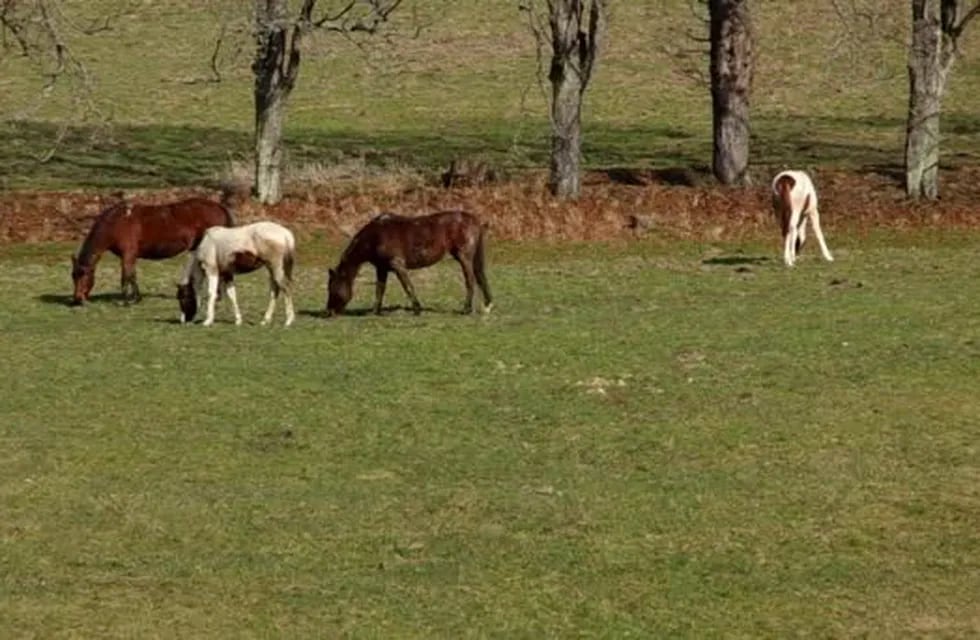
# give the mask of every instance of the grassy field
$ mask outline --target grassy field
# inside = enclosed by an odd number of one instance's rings
[[[418,274],[416,284],[427,312],[322,319],[324,258],[338,250],[311,239],[302,245],[297,324],[291,328],[256,326],[266,296],[261,275],[241,278],[239,289],[247,326],[235,328],[222,306],[215,328],[179,327],[171,292],[180,262],[141,265],[145,303],[127,308],[115,303],[116,260],[102,264],[94,303],[81,310],[62,306],[69,291],[66,246],[28,245],[0,248],[0,358],[5,368],[0,414],[0,616],[7,637],[794,637],[975,637],[980,631],[980,549],[978,437],[980,354],[975,234],[829,238],[839,260],[825,265],[810,250],[794,272],[781,267],[770,245],[668,245],[656,239],[621,245],[492,245],[490,277],[499,304],[487,317],[460,317],[461,285],[452,263]],[[363,274],[352,309],[365,310],[371,302],[370,274]],[[405,302],[395,287],[388,302]]]
[[[89,66],[96,84],[94,105],[102,114],[94,118],[72,102],[68,84],[42,94],[39,73],[15,56],[0,57],[0,188],[133,187],[198,184],[226,170],[230,162],[247,163],[253,121],[247,12],[239,0],[174,1],[137,4],[114,21],[112,31],[92,37],[72,37],[71,44]],[[325,35],[312,38],[289,109],[286,134],[292,165],[333,164],[354,156],[374,165],[408,167],[422,171],[446,166],[453,155],[479,155],[516,168],[546,165],[547,119],[542,89],[538,87],[535,45],[513,0],[416,1],[399,14],[385,37],[368,41],[364,52],[342,38]],[[900,2],[874,8],[879,15],[870,31],[857,18],[847,27],[828,2],[792,1],[793,21],[785,21],[785,4],[761,3],[754,8],[759,36],[759,57],[753,105],[754,162],[769,165],[893,166],[901,162],[907,95],[905,68],[909,8]],[[701,34],[701,26],[684,1],[616,3],[610,22],[608,42],[586,103],[585,158],[587,166],[682,167],[710,164],[710,103],[707,88],[691,79],[689,71],[706,67],[688,33]],[[980,92],[980,28],[966,32],[946,103],[944,163],[976,163],[980,146],[980,121],[974,99]],[[228,25],[220,83],[188,82],[207,78],[212,45],[222,25]],[[121,3],[108,0],[65,0],[74,18],[99,16]],[[41,165],[34,160],[48,150],[64,123],[72,126],[54,159]]]
[[[101,263],[93,305],[68,309],[68,256],[78,244],[0,244],[0,636],[21,638],[466,637],[977,637],[980,633],[980,544],[978,231],[944,231],[936,208],[931,231],[869,231],[860,216],[887,215],[900,190],[827,191],[833,264],[822,263],[811,246],[793,272],[780,266],[776,242],[696,242],[712,233],[672,233],[691,212],[718,217],[718,227],[748,220],[744,206],[706,198],[718,211],[697,211],[699,194],[648,199],[670,188],[658,183],[613,193],[590,209],[604,225],[610,213],[655,213],[659,224],[643,240],[588,244],[491,242],[489,275],[498,303],[490,316],[462,317],[460,276],[452,263],[418,273],[415,284],[427,312],[418,318],[399,308],[380,318],[361,313],[372,304],[371,273],[362,274],[351,316],[323,320],[325,267],[340,249],[299,225],[298,320],[292,328],[256,326],[267,297],[263,275],[241,277],[238,290],[247,326],[234,327],[224,306],[213,328],[178,326],[174,284],[182,262],[140,263],[143,304],[119,306],[117,260]],[[105,189],[200,185],[248,161],[252,120],[248,22],[239,0],[132,2],[107,34],[84,38],[65,32],[95,78],[97,117],[73,103],[65,85],[43,94],[37,72],[13,55],[0,56],[0,190]],[[456,155],[480,155],[513,169],[545,165],[547,127],[533,44],[513,0],[408,1],[389,33],[359,48],[340,38],[313,38],[289,110],[286,133],[290,166],[329,176],[332,167],[429,174]],[[844,27],[828,2],[755,2],[760,54],[753,107],[755,165],[892,170],[901,160],[906,100],[907,3],[886,3],[870,31]],[[686,2],[615,2],[607,48],[587,100],[585,158],[587,167],[694,168],[710,162],[710,96],[686,72],[702,66],[685,31],[700,29]],[[967,33],[944,107],[944,165],[971,165],[980,160],[980,26]],[[229,25],[220,83],[205,83],[212,43],[222,24]],[[496,192],[534,199],[545,228],[567,214],[520,186]],[[113,0],[64,0],[73,20],[124,5]],[[72,213],[55,195],[37,224]],[[304,200],[309,216],[353,205]],[[957,220],[966,221],[973,200],[959,188]],[[67,123],[66,135],[49,162],[38,163]],[[389,304],[404,304],[404,294],[391,282]],[[355,214],[377,206],[365,195]]]

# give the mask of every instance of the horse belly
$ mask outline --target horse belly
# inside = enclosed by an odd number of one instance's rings
[[[405,260],[407,268],[412,269],[424,268],[432,265],[440,261],[446,255],[446,249],[441,243],[431,244],[415,243],[406,251]]]
[[[174,240],[172,241],[160,242],[141,245],[139,253],[140,258],[155,260],[166,259],[177,255],[188,249],[188,243],[181,240]]]
[[[260,258],[256,255],[250,252],[242,251],[232,253],[232,258],[229,265],[229,271],[235,274],[242,274],[249,273],[258,269],[265,265],[265,261]]]

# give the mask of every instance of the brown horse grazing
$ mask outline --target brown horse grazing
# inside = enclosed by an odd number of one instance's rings
[[[77,256],[72,256],[72,278],[74,282],[73,305],[81,304],[87,300],[94,284],[95,266],[104,252],[109,251],[118,256],[121,262],[121,288],[124,301],[128,303],[127,289],[132,295],[132,300],[138,302],[141,298],[136,278],[135,265],[138,258],[157,260],[169,258],[197,247],[205,231],[211,226],[234,226],[235,221],[229,205],[230,192],[225,191],[219,203],[203,198],[193,198],[161,205],[146,205],[123,202],[112,205],[100,213],[82,244]]]
[[[484,301],[483,311],[488,312],[492,306],[491,295],[485,272],[484,240],[485,226],[473,215],[463,211],[444,211],[418,217],[406,217],[389,213],[379,214],[354,235],[335,269],[329,269],[327,311],[328,316],[341,313],[351,298],[353,283],[361,265],[367,261],[374,266],[377,274],[375,313],[380,315],[388,273],[394,271],[412,303],[414,313],[419,314],[422,308],[409,278],[408,271],[433,265],[449,253],[462,267],[466,290],[466,296],[463,313],[471,313],[473,309],[474,281],[480,286]]]

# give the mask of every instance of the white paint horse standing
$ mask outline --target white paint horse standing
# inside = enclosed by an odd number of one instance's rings
[[[265,265],[270,275],[270,301],[261,324],[266,325],[271,321],[280,293],[284,296],[286,313],[285,326],[291,325],[295,318],[291,289],[295,252],[295,238],[288,229],[276,223],[265,221],[237,227],[211,227],[205,233],[197,249],[191,252],[178,288],[177,296],[181,309],[181,323],[192,321],[197,311],[197,293],[206,279],[208,296],[207,311],[203,326],[209,326],[214,323],[215,304],[220,288],[232,304],[236,326],[243,322],[238,305],[234,283],[234,275],[251,272]]]
[[[774,211],[780,220],[784,244],[784,261],[787,266],[794,266],[798,252],[802,249],[806,239],[806,223],[809,218],[824,258],[828,261],[834,260],[827,246],[821,229],[816,191],[810,178],[805,172],[788,170],[780,173],[774,178],[772,185],[772,199]]]

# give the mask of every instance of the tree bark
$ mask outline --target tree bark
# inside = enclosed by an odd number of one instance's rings
[[[940,140],[940,116],[948,75],[955,58],[955,48],[957,0],[912,0],[912,40],[908,61],[909,84],[909,101],[905,153],[906,192],[910,197],[933,199],[938,198],[938,175]]]
[[[747,184],[749,180],[748,169],[750,138],[750,97],[754,66],[754,40],[748,0],[710,0],[710,69],[713,123],[713,173],[722,184]]]
[[[256,90],[255,101],[255,193],[258,200],[265,204],[275,204],[282,199],[281,183],[282,145],[283,124],[285,113],[285,99],[279,92],[273,92],[269,95],[261,94]]]
[[[552,127],[549,181],[549,189],[554,196],[564,199],[577,199],[580,194],[581,128],[582,98],[591,78],[606,17],[606,0],[590,0],[587,13],[585,0],[548,0],[552,45],[552,56],[549,78],[552,84],[551,123]]]
[[[256,51],[252,66],[254,75],[255,135],[255,197],[264,204],[276,204],[281,198],[282,140],[286,101],[294,85],[300,61],[299,42],[301,25],[291,25],[288,19],[287,0],[256,0]]]

